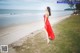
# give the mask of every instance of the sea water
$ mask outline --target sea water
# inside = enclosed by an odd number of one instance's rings
[[[12,9],[0,9],[0,27],[4,27],[14,25],[23,24],[27,24],[35,22],[40,21],[42,20],[43,22],[43,16],[45,12],[44,10],[26,10]],[[73,11],[69,11],[59,10],[53,10],[51,11],[52,15],[51,18],[56,18],[54,19],[58,18],[69,15],[73,13]]]

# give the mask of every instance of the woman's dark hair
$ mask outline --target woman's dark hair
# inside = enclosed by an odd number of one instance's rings
[[[51,16],[51,11],[50,7],[47,7],[48,13],[49,11],[49,16]]]

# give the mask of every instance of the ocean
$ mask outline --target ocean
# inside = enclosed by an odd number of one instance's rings
[[[9,26],[23,24],[28,24],[34,22],[41,21],[42,20],[43,22],[43,16],[45,12],[44,10],[25,10],[11,9],[0,9],[0,27],[4,27]],[[52,10],[51,12],[52,14],[51,18],[56,18],[54,19],[61,17],[69,15],[73,13],[73,11],[69,11],[59,10]]]

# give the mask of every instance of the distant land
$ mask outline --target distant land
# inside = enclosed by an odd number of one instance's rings
[[[72,11],[77,9],[73,8],[75,9],[68,8],[63,10],[65,10]]]

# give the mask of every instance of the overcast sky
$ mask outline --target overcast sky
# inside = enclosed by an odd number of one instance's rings
[[[68,4],[59,4],[58,5],[57,0],[0,0],[0,9],[20,9],[33,10],[45,10],[43,9],[47,7],[45,6],[50,6],[52,8],[50,9],[57,10],[62,10],[66,8],[69,8]]]

